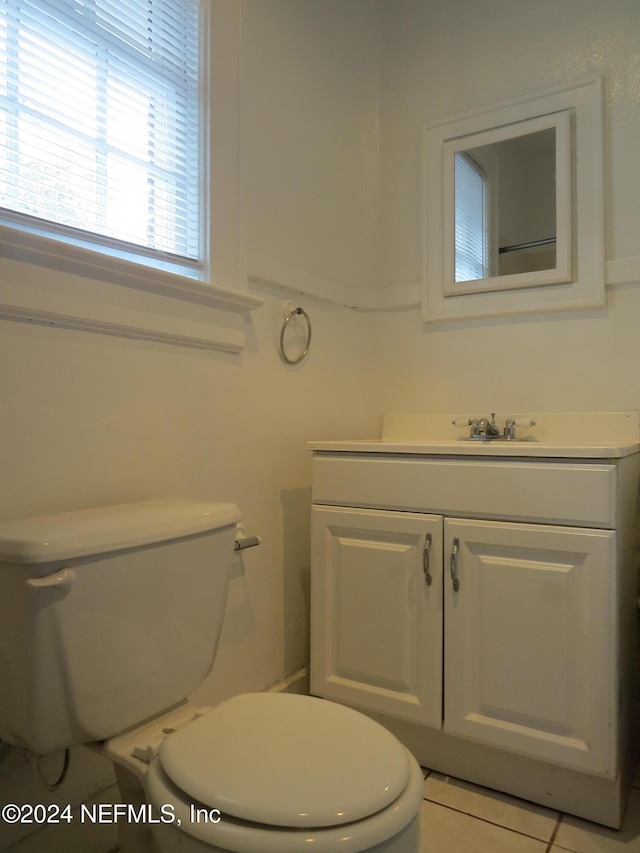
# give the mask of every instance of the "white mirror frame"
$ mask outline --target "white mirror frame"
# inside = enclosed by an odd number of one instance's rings
[[[572,269],[571,234],[571,221],[572,217],[571,200],[572,173],[571,164],[571,111],[565,111],[533,119],[467,136],[443,141],[444,193],[443,204],[444,250],[444,291],[447,296],[469,293],[476,293],[570,282]],[[556,222],[556,267],[548,269],[525,273],[502,275],[467,281],[455,281],[455,192],[454,169],[456,153],[534,133],[555,128]]]
[[[506,103],[486,111],[453,118],[429,126],[424,136],[424,185],[423,207],[425,234],[423,259],[424,283],[423,318],[426,323],[525,313],[600,307],[605,304],[604,267],[604,227],[603,90],[601,77],[577,85],[530,98]],[[556,267],[544,271],[494,277],[467,282],[454,282],[454,158],[456,152],[544,129],[556,127],[556,197],[557,243]]]

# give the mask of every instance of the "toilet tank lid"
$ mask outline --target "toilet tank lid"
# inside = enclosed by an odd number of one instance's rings
[[[36,564],[99,554],[168,541],[233,525],[240,521],[240,511],[234,504],[178,499],[162,499],[79,510],[0,523],[0,560],[7,562]]]

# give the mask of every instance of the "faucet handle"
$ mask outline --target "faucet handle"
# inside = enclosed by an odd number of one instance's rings
[[[459,428],[470,427],[470,438],[476,438],[479,434],[479,421],[477,417],[472,418],[468,417],[464,417],[460,418],[456,418],[451,421],[451,424]]]
[[[515,431],[516,427],[523,428],[530,428],[536,425],[536,422],[530,418],[507,418],[505,423],[504,432],[504,437],[507,439],[515,439],[516,435]]]

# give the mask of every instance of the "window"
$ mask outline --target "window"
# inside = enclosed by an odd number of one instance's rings
[[[489,229],[488,225],[487,180],[485,171],[477,162],[466,153],[458,152],[455,157],[455,281],[469,281],[485,278],[488,274],[488,241]]]
[[[203,117],[199,115],[205,52],[199,40],[201,13],[197,0],[27,0],[0,0],[0,216],[5,223],[62,241],[197,278],[204,277],[204,206],[201,198]]]

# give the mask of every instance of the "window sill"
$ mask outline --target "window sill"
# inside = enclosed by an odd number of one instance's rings
[[[126,259],[102,253],[0,224],[0,318],[82,330],[89,332],[170,343],[204,349],[238,352],[244,348],[243,314],[262,305],[262,300],[251,295],[207,283],[160,269],[153,269]]]

